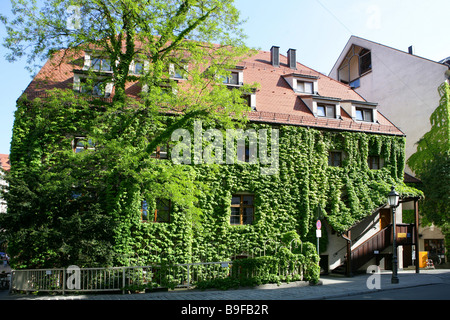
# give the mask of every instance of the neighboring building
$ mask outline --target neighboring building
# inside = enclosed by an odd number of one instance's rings
[[[9,155],[5,154],[0,154],[0,168],[5,171],[9,171],[10,169]],[[7,206],[5,201],[0,197],[0,213],[5,213],[6,211]],[[0,186],[4,186],[7,184],[6,183],[3,179],[4,172],[2,171],[0,171]]]
[[[7,185],[6,181],[3,178],[5,172],[10,170],[10,166],[9,155],[5,154],[0,154],[0,188],[2,188]],[[3,214],[7,212],[7,204],[0,194],[0,214]],[[4,237],[0,237],[0,251],[5,252],[6,247],[6,243],[3,238]],[[2,229],[0,229],[0,232],[2,232]],[[3,268],[3,264],[2,266],[0,268]]]
[[[406,160],[416,151],[416,144],[431,127],[429,119],[432,113],[439,105],[440,97],[437,88],[450,77],[449,66],[449,57],[439,62],[434,61],[414,55],[412,46],[406,51],[398,50],[378,43],[355,36],[351,36],[334,66],[329,74],[331,78],[350,85],[355,91],[368,101],[376,101],[379,105],[377,109],[395,124],[406,136]],[[415,175],[407,166],[405,171],[410,174]]]
[[[416,143],[431,129],[430,116],[439,105],[440,99],[438,87],[450,79],[450,57],[437,62],[415,55],[412,46],[406,51],[396,49],[359,37],[351,36],[328,76],[339,81],[350,85],[356,92],[369,101],[375,101],[379,103],[378,110],[392,121],[406,136],[406,160],[417,151]],[[428,243],[436,243],[441,255],[444,256],[444,236],[438,228],[433,228],[433,233],[426,227],[426,231],[420,228],[420,250],[428,251],[426,247],[431,247]],[[405,172],[405,182],[418,183],[411,169],[406,165]],[[414,210],[409,205],[405,210]]]
[[[209,178],[204,181],[214,189],[210,194],[201,195],[200,205],[207,223],[203,229],[211,233],[200,234],[186,241],[186,222],[170,199],[156,201],[156,207],[151,210],[151,203],[142,198],[141,212],[134,211],[129,214],[134,220],[146,222],[137,229],[126,244],[135,248],[149,246],[156,254],[170,251],[197,252],[212,250],[214,259],[229,259],[238,256],[260,255],[268,250],[269,242],[278,243],[283,232],[295,230],[303,241],[308,240],[315,244],[315,220],[321,218],[326,249],[321,252],[321,265],[326,272],[337,268],[345,262],[347,250],[354,249],[386,229],[391,222],[389,210],[386,206],[386,197],[392,184],[403,185],[404,133],[379,111],[382,106],[371,100],[366,100],[348,86],[298,63],[295,50],[289,49],[287,56],[281,54],[275,45],[270,51],[261,51],[241,62],[223,84],[231,89],[246,84],[259,83],[259,88],[248,97],[250,124],[256,126],[269,125],[280,130],[279,174],[268,178],[261,175],[257,166],[247,163],[221,167],[220,182],[214,172],[198,174]],[[87,53],[81,66],[65,63],[54,66],[48,61],[25,91],[29,99],[45,95],[45,90],[57,87],[83,92],[82,85],[86,69],[96,67]],[[359,254],[358,264],[351,264],[355,270],[369,264],[378,263],[389,269],[390,242],[383,242],[383,246]],[[409,247],[415,238],[410,225],[405,226],[409,230],[402,244]],[[78,146],[77,137],[64,137],[71,140],[74,152],[82,151],[87,145]],[[417,198],[406,191],[402,196],[402,202],[417,202]],[[91,92],[111,97],[115,89],[108,84],[103,92]],[[139,87],[130,82],[127,90],[130,96],[136,96]],[[167,154],[158,149],[155,157],[161,159],[167,158]],[[176,237],[164,241],[167,232],[176,232]],[[162,223],[174,223],[171,229],[157,226]],[[196,166],[196,171],[208,170],[201,166]],[[136,236],[137,232],[146,232],[145,236]],[[35,157],[32,153],[21,152],[29,157]],[[132,206],[126,206],[123,210],[134,210]],[[160,247],[153,249],[152,245],[158,242]],[[71,144],[61,141],[61,147]],[[380,256],[373,255],[378,249]],[[144,240],[148,243],[136,243]]]

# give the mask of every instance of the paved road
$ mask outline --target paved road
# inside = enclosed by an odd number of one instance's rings
[[[320,285],[311,286],[304,282],[296,282],[279,286],[275,285],[266,285],[251,289],[225,290],[177,290],[166,292],[157,292],[141,294],[123,294],[37,296],[17,294],[10,295],[7,291],[0,292],[0,302],[6,311],[9,307],[17,315],[26,315],[34,316],[42,312],[47,315],[54,314],[58,316],[91,315],[96,312],[104,318],[107,314],[116,317],[127,317],[147,310],[149,315],[155,312],[164,312],[165,318],[215,318],[233,319],[251,315],[279,320],[297,314],[299,319],[305,317],[305,310],[314,310],[322,317],[327,314],[333,317],[349,308],[355,311],[354,304],[346,306],[344,301],[329,305],[323,300],[382,300],[387,299],[408,300],[412,297],[432,298],[428,294],[442,289],[439,299],[449,300],[450,270],[421,270],[418,275],[411,271],[399,271],[399,284],[391,284],[391,273],[357,275],[351,278],[327,276],[322,277]],[[415,316],[416,308],[401,308],[396,300],[396,310],[400,310],[403,317],[408,309],[411,316]],[[370,304],[366,312],[380,308],[379,304]]]
[[[343,297],[335,298],[330,300],[400,300],[406,301],[423,300],[432,300],[436,301],[443,300],[450,300],[450,284],[442,283],[444,284],[435,284],[420,286],[420,288],[416,287],[412,287],[393,290],[387,291],[380,291],[364,293]]]
[[[134,300],[138,301],[147,300],[167,301],[174,300],[247,300],[316,300],[342,298],[360,294],[377,292],[382,298],[383,292],[407,288],[421,287],[436,284],[450,284],[450,269],[442,269],[438,270],[421,270],[418,275],[413,271],[399,271],[399,284],[391,284],[391,272],[371,275],[358,275],[350,278],[333,276],[322,276],[320,285],[311,286],[304,282],[297,282],[280,285],[265,285],[255,288],[247,288],[235,290],[177,290],[166,292],[157,292],[141,294],[91,294],[73,295],[39,296],[16,294],[9,295],[6,291],[0,292],[0,300],[128,300]],[[450,300],[450,295],[442,298]]]

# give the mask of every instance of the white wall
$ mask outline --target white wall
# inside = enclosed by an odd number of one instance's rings
[[[355,90],[367,101],[378,103],[378,110],[406,134],[406,160],[416,151],[416,143],[431,127],[429,120],[432,112],[438,107],[440,98],[437,89],[446,79],[445,72],[449,69],[444,65],[385,46],[356,37],[352,37],[341,55],[346,55],[352,43],[372,51],[372,71],[361,78],[361,86]],[[337,80],[337,69],[340,64],[339,60],[329,75]],[[408,173],[412,174],[411,170],[407,168]]]

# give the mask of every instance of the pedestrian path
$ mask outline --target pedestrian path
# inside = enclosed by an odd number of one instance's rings
[[[330,299],[371,292],[421,286],[442,283],[450,284],[450,269],[442,269],[438,270],[420,270],[419,275],[412,271],[402,271],[398,272],[399,284],[391,284],[391,272],[384,272],[376,274],[367,274],[350,277],[326,276],[321,277],[321,282],[317,285],[310,285],[305,282],[295,282],[278,286],[274,284],[264,285],[254,288],[248,288],[224,290],[173,290],[165,292],[157,292],[137,294],[110,294],[50,295],[40,296],[17,294],[9,294],[4,290],[0,295],[0,300],[117,300],[144,300],[167,301],[180,300],[184,301],[191,300],[233,300],[238,301],[261,300],[311,300]]]

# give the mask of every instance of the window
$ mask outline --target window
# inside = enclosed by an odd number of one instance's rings
[[[112,67],[109,59],[99,58],[93,58],[92,63],[92,69],[96,71],[110,72],[112,71]]]
[[[142,201],[141,212],[141,221],[152,222],[170,222],[171,201],[167,199],[156,199],[156,206],[153,213],[150,211],[148,202],[145,200]]]
[[[243,225],[252,224],[254,216],[254,196],[247,194],[241,194],[239,195],[233,195],[231,201],[231,208],[230,225]]]
[[[353,45],[347,53],[340,66],[338,70],[338,80],[344,83],[349,84],[352,88],[356,88],[360,86],[360,84],[357,80],[361,77],[368,72],[372,70],[371,51],[367,49],[354,45]]]
[[[298,81],[297,79],[297,90],[298,92],[309,93],[313,94],[313,84],[312,82]]]
[[[372,115],[373,110],[372,109],[356,108],[356,120],[360,121],[373,122],[373,113]]]
[[[132,64],[132,73],[136,75],[138,75],[143,74],[144,68],[144,64],[140,62],[135,62],[133,66]]]
[[[97,81],[93,83],[89,83],[86,78],[80,78],[79,82],[80,80],[79,92],[92,95],[95,96],[102,97],[109,97],[111,94],[111,89],[109,85],[104,81]]]
[[[73,141],[72,142],[72,148],[75,153],[79,153],[84,151],[87,150],[93,150],[95,149],[95,145],[91,139],[86,139],[86,137],[75,137]]]
[[[371,52],[370,51],[366,49],[362,49],[360,53],[359,52],[360,57],[359,59],[360,71],[360,75],[361,75],[371,70],[372,68],[371,56]]]
[[[342,165],[342,152],[338,151],[332,151],[329,153],[328,164],[330,166],[337,167],[341,167]]]
[[[157,145],[156,150],[151,156],[152,158],[161,159],[166,159],[170,158],[168,156],[169,144],[163,144],[165,145],[158,146]]]
[[[336,118],[336,107],[333,105],[318,105],[317,108],[317,116],[321,117]]]
[[[231,72],[231,74],[225,77],[224,78],[223,83],[226,84],[235,85],[239,85],[239,72]]]
[[[174,79],[186,79],[186,69],[182,67],[172,64],[171,63],[170,70],[170,77]]]
[[[369,156],[368,159],[368,165],[370,169],[377,170],[382,168],[382,165],[381,160],[379,156]]]

